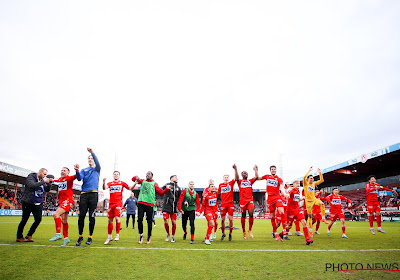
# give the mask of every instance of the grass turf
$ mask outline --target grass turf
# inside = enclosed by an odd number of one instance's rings
[[[190,245],[190,239],[182,240],[181,220],[177,222],[176,243],[165,242],[165,231],[162,219],[156,219],[157,227],[153,228],[152,244],[138,245],[138,230],[125,229],[125,218],[121,218],[123,229],[120,233],[120,241],[103,245],[107,235],[107,217],[97,217],[93,244],[89,246],[85,245],[89,222],[86,218],[85,237],[82,247],[75,247],[77,236],[77,217],[69,217],[70,241],[68,248],[58,248],[62,241],[48,242],[55,232],[53,217],[45,217],[33,237],[35,243],[15,243],[16,230],[21,217],[2,217],[0,219],[0,262],[2,266],[0,273],[0,279],[138,279],[158,278],[171,279],[230,279],[234,278],[255,279],[275,278],[296,279],[400,279],[400,272],[384,271],[356,271],[336,272],[326,271],[326,264],[360,263],[366,268],[367,264],[391,264],[398,263],[400,251],[390,251],[385,249],[400,249],[400,223],[383,223],[383,227],[388,233],[372,235],[367,222],[346,222],[348,239],[342,239],[340,222],[333,226],[330,238],[326,234],[327,225],[322,225],[319,231],[322,235],[314,235],[314,243],[306,247],[304,237],[292,236],[290,241],[281,242],[272,239],[270,220],[255,220],[253,229],[254,239],[243,240],[241,230],[234,230],[233,241],[220,241],[221,231],[217,231],[217,240],[207,247],[203,242],[206,230],[206,219],[196,219],[196,227],[195,244]],[[25,235],[33,221],[32,216],[24,230]],[[240,220],[234,220],[234,225],[239,228]],[[346,251],[324,251],[334,249]]]

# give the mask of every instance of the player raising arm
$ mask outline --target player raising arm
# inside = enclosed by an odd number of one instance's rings
[[[372,175],[368,177],[369,182],[366,186],[366,196],[368,212],[368,216],[370,225],[370,229],[371,233],[375,235],[375,232],[373,227],[374,215],[375,213],[376,221],[378,226],[377,231],[382,233],[386,232],[382,230],[381,225],[381,215],[380,211],[381,211],[379,202],[378,197],[378,191],[382,190],[397,192],[391,189],[383,187],[380,185],[376,183],[376,179],[375,175]]]
[[[125,182],[119,180],[120,178],[120,171],[114,171],[113,173],[114,181],[106,183],[106,178],[103,179],[103,190],[109,189],[110,191],[109,209],[107,214],[108,218],[108,236],[104,244],[106,245],[113,241],[119,241],[119,234],[121,226],[121,221],[120,221],[122,205],[123,193],[123,189],[131,190],[134,187],[130,188]],[[113,221],[114,217],[116,221],[116,234],[114,240],[112,237],[113,225]]]
[[[243,238],[247,241],[247,237],[245,229],[246,211],[248,212],[249,216],[249,228],[248,232],[251,239],[254,237],[252,232],[254,208],[253,197],[252,186],[258,177],[258,168],[256,164],[253,169],[255,172],[255,177],[249,180],[248,178],[248,174],[245,170],[241,173],[242,177],[240,180],[236,165],[234,163],[233,168],[235,171],[235,180],[237,181],[239,188],[240,208],[242,213],[241,222],[243,233]]]
[[[346,201],[349,203],[348,207],[351,207],[351,200],[340,195],[339,196],[339,191],[338,187],[333,189],[333,194],[329,195],[324,199],[330,203],[330,222],[328,226],[327,233],[328,236],[330,236],[330,230],[334,222],[338,219],[340,219],[342,226],[342,238],[348,238],[345,233],[345,218],[344,214],[342,210],[342,201]]]
[[[63,232],[64,240],[61,246],[64,247],[69,243],[70,243],[70,239],[68,237],[68,227],[69,229],[68,220],[68,216],[71,206],[74,205],[73,194],[73,182],[76,178],[77,175],[69,176],[70,170],[66,167],[61,168],[61,176],[58,180],[54,180],[54,184],[58,186],[58,193],[59,205],[56,211],[53,215],[56,227],[56,234],[48,241],[55,241],[61,238],[61,222],[63,226]]]
[[[304,215],[300,210],[299,206],[300,198],[301,198],[299,188],[301,183],[297,180],[293,182],[293,187],[289,192],[289,197],[287,209],[288,222],[288,226],[287,231],[291,228],[293,221],[297,220],[301,222],[303,226],[303,230],[307,245],[308,245],[314,242],[309,237],[309,235],[308,228],[306,223]]]
[[[325,218],[325,207],[322,201],[316,198],[315,196],[316,186],[317,186],[324,182],[323,176],[321,171],[319,168],[318,171],[320,178],[318,181],[314,182],[314,177],[310,174],[308,174],[312,171],[313,167],[310,167],[309,171],[306,174],[303,179],[303,188],[305,195],[305,201],[308,218],[307,222],[309,227],[311,239],[313,236],[312,232],[313,224],[312,226],[313,214],[313,206],[315,205],[319,205],[321,209],[322,215],[322,222],[328,224],[328,223]]]
[[[221,240],[222,242],[226,236],[225,233],[225,219],[227,214],[228,214],[229,226],[230,231],[229,232],[229,241],[232,241],[233,221],[234,205],[233,192],[233,188],[235,181],[236,180],[233,180],[229,181],[229,175],[225,175],[224,174],[223,179],[224,182],[220,184],[218,190],[218,194],[220,194],[221,204],[220,212],[221,214],[221,229],[222,233]]]

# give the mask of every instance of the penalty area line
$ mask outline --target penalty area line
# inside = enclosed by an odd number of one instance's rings
[[[121,247],[89,246],[79,246],[81,247],[73,246],[67,246],[63,248],[67,248],[100,249],[106,249],[129,250],[153,250],[176,251],[213,251],[236,252],[379,252],[400,251],[400,249],[360,249],[356,250],[342,249],[289,249],[232,249],[210,248],[166,248],[132,247]],[[0,244],[0,246],[21,247],[30,247],[53,248],[61,248],[60,246],[50,245],[38,245],[32,244],[28,245],[22,244]]]

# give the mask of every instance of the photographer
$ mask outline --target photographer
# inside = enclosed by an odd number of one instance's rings
[[[32,235],[34,234],[42,219],[42,204],[43,206],[45,192],[49,192],[51,187],[51,183],[54,177],[52,175],[46,176],[48,172],[46,168],[41,168],[38,173],[30,173],[26,178],[24,190],[22,196],[22,218],[18,228],[16,242],[34,242]],[[34,218],[34,222],[25,238],[23,236],[23,231],[26,224],[32,212]]]

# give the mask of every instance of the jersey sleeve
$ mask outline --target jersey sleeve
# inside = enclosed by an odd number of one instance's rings
[[[122,183],[123,187],[129,190],[130,188],[127,183],[123,182]]]
[[[347,201],[349,203],[351,203],[351,200],[343,196],[340,196],[341,199]]]
[[[268,175],[265,175],[261,177],[260,180],[266,180],[268,177]]]
[[[257,179],[258,178],[253,177],[255,178],[253,178],[249,180],[252,186],[254,184]]]
[[[178,204],[178,211],[181,211],[181,206],[183,201],[186,194],[186,189],[182,191],[179,197]]]
[[[330,204],[331,202],[332,195],[328,195],[330,196],[325,197],[325,200],[329,202]]]

